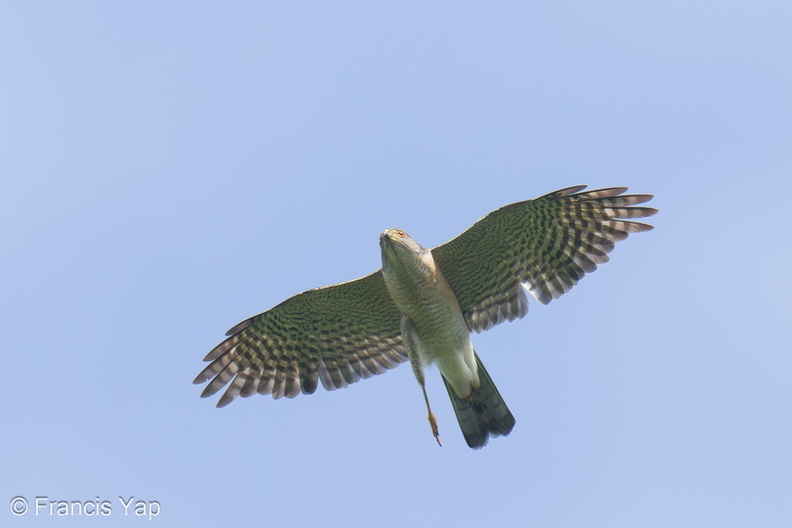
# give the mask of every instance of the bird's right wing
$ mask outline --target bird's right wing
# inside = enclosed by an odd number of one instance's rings
[[[387,290],[380,271],[352,281],[307,291],[292,297],[271,309],[241,322],[228,331],[228,338],[208,353],[204,360],[212,362],[193,380],[196,384],[212,379],[202,393],[202,397],[211,396],[231,382],[217,404],[221,408],[239,395],[246,397],[256,393],[271,394],[275,398],[296,396],[301,392],[309,395],[316,390],[319,380],[327,390],[344,387],[361,379],[383,373],[408,359],[400,334],[400,315]]]
[[[507,205],[490,213],[454,239],[433,249],[433,257],[458,299],[470,330],[480,332],[504,321],[523,317],[528,311],[526,289],[543,305],[565,293],[587,273],[606,261],[615,243],[634,233],[652,229],[651,225],[629,220],[653,215],[658,211],[654,208],[633,206],[649,201],[653,195],[642,194],[626,195],[624,186],[581,192],[585,185],[562,189],[535,199]]]

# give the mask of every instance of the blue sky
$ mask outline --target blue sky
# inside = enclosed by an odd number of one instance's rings
[[[6,2],[0,10],[0,342],[3,362],[0,522],[3,526],[85,526],[86,519],[35,512],[35,501],[110,501],[113,509],[96,526],[124,526],[148,521],[125,514],[119,499],[160,503],[160,526],[504,526],[779,527],[792,525],[792,361],[787,330],[792,313],[788,203],[792,190],[792,6],[782,1],[606,2],[237,2]],[[191,382],[228,327],[303,290],[359,277],[379,267],[378,235],[384,227],[403,227],[425,246],[442,244],[494,208],[575,184],[615,186],[656,195],[656,229],[619,244],[608,263],[548,307],[534,303],[527,318],[473,337],[475,346],[518,421],[513,433],[474,453],[464,443],[437,371],[429,372],[429,394],[440,423],[442,449],[431,438],[419,389],[408,366],[342,390],[280,401],[254,396],[219,410]],[[16,496],[29,501],[29,512],[15,517],[8,506]]]

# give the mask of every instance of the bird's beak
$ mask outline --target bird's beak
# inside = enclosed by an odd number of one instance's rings
[[[392,249],[396,246],[400,245],[400,238],[395,229],[387,229],[383,231],[380,237],[380,245],[382,249],[388,248]]]
[[[389,230],[386,230],[381,233],[380,238],[380,245],[384,248],[385,246],[389,241],[391,237]]]

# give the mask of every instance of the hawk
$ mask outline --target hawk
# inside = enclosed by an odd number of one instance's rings
[[[426,393],[424,367],[436,363],[448,393],[465,440],[471,448],[482,448],[490,438],[510,434],[516,422],[474,349],[469,335],[528,314],[528,294],[544,305],[570,290],[583,276],[607,261],[615,243],[634,233],[651,230],[651,225],[631,220],[655,215],[657,209],[637,206],[654,197],[647,194],[625,194],[626,186],[584,191],[587,186],[574,186],[494,210],[454,239],[428,250],[400,229],[386,229],[380,236],[382,268],[367,276],[344,283],[308,290],[240,323],[227,331],[227,338],[204,357],[209,363],[193,381],[198,384],[211,380],[200,396],[209,397],[228,385],[216,406],[223,407],[239,396],[269,394],[276,399],[314,393],[320,382],[326,390],[338,389],[393,368],[409,360],[424,397],[432,433],[440,444],[437,422]]]

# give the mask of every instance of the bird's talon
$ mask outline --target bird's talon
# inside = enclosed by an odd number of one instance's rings
[[[442,444],[439,435],[439,430],[436,418],[434,414],[429,414],[428,418],[429,420],[433,435],[437,441],[438,445],[442,447]]]

